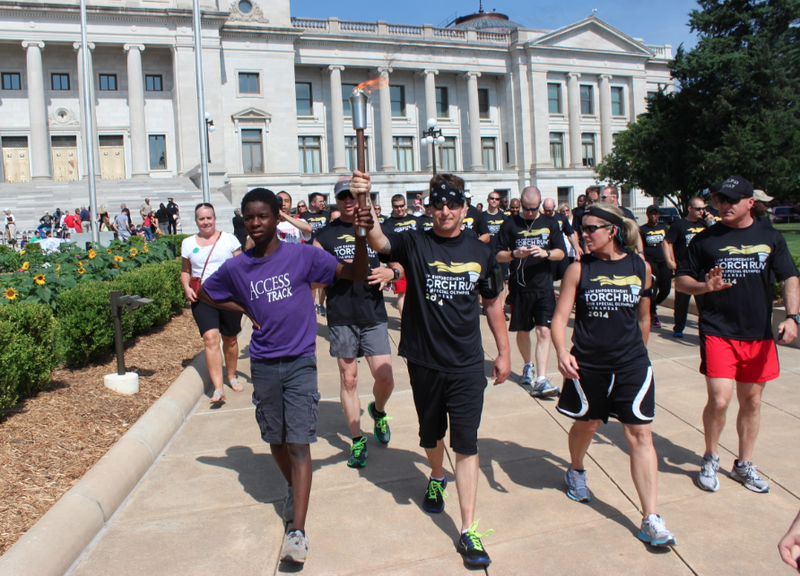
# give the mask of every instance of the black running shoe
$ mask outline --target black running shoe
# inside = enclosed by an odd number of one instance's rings
[[[423,500],[423,509],[428,512],[433,513],[441,513],[444,509],[444,498],[450,495],[446,491],[447,480],[446,477],[441,481],[429,479],[428,487]]]
[[[387,420],[393,419],[385,414],[381,417],[376,415],[375,401],[369,403],[368,408],[368,412],[374,421],[374,427],[373,432],[376,439],[382,444],[386,445],[390,442],[391,436],[391,431]]]
[[[457,550],[464,558],[464,562],[471,566],[487,566],[492,562],[482,544],[480,538],[491,534],[495,531],[491,528],[484,534],[477,534],[477,525],[480,519],[472,523],[467,531],[461,535],[457,546]]]
[[[362,436],[360,440],[354,442],[350,450],[350,456],[346,465],[351,468],[362,468],[367,465],[366,458],[368,454],[367,445],[367,436]]]

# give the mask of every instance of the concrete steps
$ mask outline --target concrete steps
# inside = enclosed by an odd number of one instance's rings
[[[173,178],[113,180],[100,180],[96,182],[98,206],[105,205],[112,215],[119,214],[120,203],[125,203],[130,210],[134,223],[138,225],[141,221],[138,210],[146,197],[157,210],[160,203],[167,204],[167,198],[172,197],[179,206],[183,216],[179,232],[190,233],[196,231],[192,212],[195,205],[202,201],[202,193],[189,178],[185,177]],[[56,208],[73,210],[89,203],[88,181],[83,180],[71,182],[39,181],[20,183],[0,183],[0,209],[10,208],[16,218],[18,232],[35,230],[39,224],[39,220],[48,210],[52,215]],[[234,207],[224,194],[216,190],[211,190],[211,202],[217,211],[217,228],[231,233]]]

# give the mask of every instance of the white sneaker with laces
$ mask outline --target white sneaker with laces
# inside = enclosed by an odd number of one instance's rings
[[[666,529],[665,524],[662,518],[655,514],[650,514],[647,518],[643,520],[638,536],[639,539],[654,546],[673,546],[677,545],[676,537],[670,531]]]
[[[309,543],[308,539],[299,528],[289,532],[281,554],[281,561],[299,563],[304,563],[308,552]]]
[[[539,377],[531,393],[531,396],[542,397],[547,397],[556,396],[560,393],[560,389],[558,387],[551,384],[549,378]]]

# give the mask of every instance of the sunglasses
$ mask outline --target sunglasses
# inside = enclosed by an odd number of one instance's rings
[[[488,197],[488,200],[492,200],[499,201],[500,199],[500,197]]]
[[[524,205],[520,206],[523,210],[532,212],[537,211],[540,209],[540,205],[538,205],[534,207],[528,207]]]
[[[723,194],[720,194],[716,197],[718,197],[720,203],[727,203],[732,206],[739,204],[743,198],[731,198]]]
[[[402,208],[406,206],[405,204],[392,204],[392,207],[395,208]]]
[[[442,210],[446,205],[449,210],[456,210],[462,207],[462,204],[458,202],[452,200],[444,202],[440,200],[432,202],[432,206],[437,210]]]
[[[609,224],[610,225],[583,225],[581,229],[588,234],[592,234],[601,228],[607,228],[613,226]]]
[[[704,206],[698,207],[693,206],[689,206],[689,208],[699,211],[707,210],[705,209],[708,207]],[[742,200],[740,199],[736,201],[737,204],[739,200]]]

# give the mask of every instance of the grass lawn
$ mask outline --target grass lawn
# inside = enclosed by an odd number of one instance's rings
[[[786,241],[791,254],[795,256],[800,256],[800,223],[783,223],[781,224],[775,224],[774,227],[782,233]]]

